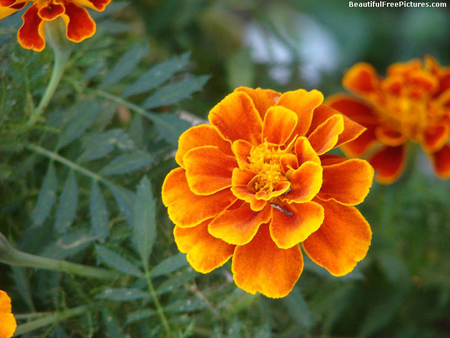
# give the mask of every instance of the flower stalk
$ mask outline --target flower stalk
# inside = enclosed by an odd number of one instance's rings
[[[105,280],[113,280],[118,278],[118,273],[102,269],[69,262],[61,260],[57,260],[26,253],[13,248],[4,235],[0,233],[0,262],[10,265],[28,267],[49,270],[59,271],[86,277]]]

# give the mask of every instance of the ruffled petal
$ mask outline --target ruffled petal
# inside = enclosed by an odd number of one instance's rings
[[[372,108],[362,101],[345,94],[337,94],[331,96],[326,100],[325,105],[330,107],[334,109],[348,117],[353,121],[366,127],[369,125],[376,125],[379,123],[376,114]]]
[[[267,205],[264,209],[259,212],[253,211],[248,203],[244,203],[237,209],[227,210],[218,216],[214,218],[212,222],[208,225],[208,230],[211,235],[228,243],[238,245],[244,245],[250,242],[257,232],[261,224],[269,222],[272,216],[272,208]]]
[[[188,185],[186,177],[185,170],[180,167],[171,171],[165,179],[162,189],[162,200],[165,206],[168,207],[168,213],[171,220],[179,227],[193,227],[210,218],[214,217],[225,210],[235,202],[236,198],[228,188],[211,195],[205,196],[200,196],[193,194]]]
[[[338,137],[338,139],[334,147],[335,148],[354,140],[360,136],[366,129],[365,127],[354,121],[350,118],[342,114],[338,111],[327,106],[321,104],[314,112],[313,119],[311,123],[311,126],[307,134],[307,136],[314,132],[318,127],[331,117],[335,115],[339,115],[343,117],[344,129],[342,133]]]
[[[23,15],[23,24],[18,32],[18,40],[21,46],[26,49],[31,49],[35,51],[42,51],[45,47],[45,22],[39,17],[38,12],[38,7],[36,3],[30,7]]]
[[[264,118],[266,112],[270,107],[275,105],[281,95],[281,94],[275,91],[271,90],[258,88],[254,89],[246,87],[239,87],[234,91],[241,91],[247,93],[251,98],[255,106],[259,113],[262,121]]]
[[[280,163],[284,171],[286,172],[292,169],[293,170],[294,170],[298,169],[299,165],[299,163],[296,155],[291,153],[286,153],[288,154],[283,154],[280,158]]]
[[[432,162],[436,173],[441,179],[446,179],[450,178],[450,146],[448,145],[444,145],[440,150],[432,154],[431,155]]]
[[[242,140],[238,140],[234,142],[233,141],[232,150],[236,158],[237,162],[239,166],[242,170],[246,169],[250,163],[249,161],[249,157],[252,149],[253,148],[252,144],[246,141]]]
[[[298,117],[298,122],[295,130],[293,134],[294,135],[304,136],[310,127],[312,118],[313,112],[317,107],[321,105],[324,99],[323,94],[317,90],[313,90],[309,92],[300,88],[299,90],[286,92],[282,94],[282,95],[277,102],[276,105],[285,107],[296,113]]]
[[[300,165],[305,162],[310,161],[320,164],[322,162],[321,161],[316,151],[314,150],[309,141],[306,137],[299,137],[296,142],[295,147],[295,151],[297,158],[299,166]]]
[[[60,16],[64,14],[65,10],[64,6],[60,4],[54,3],[48,3],[38,11],[38,14],[41,19],[46,21],[50,21],[54,20]]]
[[[446,144],[449,137],[449,133],[450,133],[448,125],[441,124],[436,126],[428,127],[425,131],[424,136],[424,140],[422,144],[426,152],[435,152],[439,150]]]
[[[357,139],[342,145],[341,150],[349,157],[360,157],[371,149],[379,143],[375,134],[375,127],[370,125],[367,130],[360,135]]]
[[[231,190],[234,195],[238,198],[250,204],[252,210],[256,211],[260,211],[266,206],[267,202],[263,200],[256,200],[254,189],[249,186],[250,181],[255,177],[255,173],[247,170],[242,170],[237,168],[233,170],[232,179],[232,186]]]
[[[422,63],[420,59],[414,59],[407,62],[401,62],[395,63],[389,66],[387,69],[386,73],[388,76],[399,75],[403,76],[414,71],[419,70],[422,68]]]
[[[181,166],[183,166],[183,158],[186,153],[191,149],[207,145],[216,146],[224,153],[228,155],[233,155],[231,148],[231,144],[227,141],[222,138],[218,132],[217,129],[212,126],[206,125],[199,125],[191,128],[184,132],[180,137],[178,143],[178,150],[175,157],[176,162]]]
[[[375,134],[378,140],[384,144],[388,146],[395,147],[403,144],[407,141],[405,136],[401,133],[395,130],[388,126],[382,125],[381,125],[375,128]]]
[[[282,249],[278,248],[271,238],[268,225],[262,225],[256,235],[251,242],[243,246],[238,246],[235,251],[232,264],[232,270],[234,279],[237,286],[252,294],[259,292],[268,297],[273,298],[280,298],[286,296],[291,291],[302,272],[304,264],[302,254],[298,245],[288,249]]]
[[[4,337],[7,338],[12,337],[16,329],[17,325],[16,321],[12,313],[11,300],[7,293],[1,290],[0,291],[0,337]]]
[[[238,166],[236,159],[223,153],[217,146],[203,146],[201,147],[195,148],[186,153],[183,160],[186,171],[186,177],[190,188],[193,193],[199,195],[209,195],[230,186],[232,182],[231,180],[233,169]]]
[[[335,164],[323,166],[323,183],[318,196],[321,200],[333,200],[339,203],[347,205],[356,205],[363,202],[369,191],[373,181],[374,174],[374,170],[370,164],[367,161],[358,159],[352,159]]]
[[[289,203],[298,203],[310,201],[315,197],[320,190],[322,185],[322,167],[320,164],[309,161],[303,163],[298,169],[289,174],[290,186],[290,190],[280,196],[280,199]]]
[[[187,253],[187,259],[191,266],[197,271],[203,273],[207,273],[223,265],[232,257],[235,247],[235,246],[227,243],[210,235],[208,231],[208,226],[210,219],[192,228],[181,228],[177,226],[174,229],[174,236],[178,249],[183,253]]]
[[[378,83],[378,78],[375,70],[373,66],[367,63],[357,63],[348,70],[343,79],[343,86],[349,91],[359,95],[366,95],[371,93],[375,91]]]
[[[74,0],[72,1],[81,6],[86,7],[99,11],[103,11],[106,7],[106,6],[110,4],[111,0]]]
[[[397,180],[402,173],[404,169],[406,160],[406,151],[405,146],[401,145],[403,146],[393,147],[385,146],[380,150],[371,155],[368,160],[373,167],[377,173],[376,177],[377,181],[384,184],[388,184],[392,183]]]
[[[209,118],[210,123],[215,126],[224,138],[233,142],[240,139],[245,140],[255,145],[259,145],[262,129],[262,120],[251,98],[245,92],[234,92],[225,98],[210,111]]]
[[[313,202],[304,203],[284,204],[278,207],[274,207],[272,221],[270,224],[270,229],[271,237],[279,248],[283,249],[287,249],[292,247],[307,239],[310,235],[319,229],[324,219],[324,209],[320,204]]]
[[[292,133],[296,127],[298,119],[297,115],[292,111],[282,106],[276,106],[268,109],[263,122],[262,142],[266,141],[270,143],[281,145],[285,144],[290,137]]]
[[[274,198],[283,194],[290,189],[290,182],[286,181],[277,184],[272,191],[269,192],[265,191],[260,191],[256,192],[255,197],[256,199],[261,200],[268,201]]]
[[[11,6],[13,7],[9,7],[6,5],[2,5],[0,2],[0,20],[7,17],[7,16],[11,15],[24,8],[27,3],[26,2],[15,5]],[[11,2],[14,3],[14,1]]]
[[[76,42],[80,42],[94,35],[96,31],[96,25],[85,8],[80,7],[74,3],[68,1],[64,1],[65,13],[62,17],[66,25],[66,37],[71,41]]]
[[[344,206],[333,201],[326,201],[316,201],[321,204],[325,211],[325,218],[323,223],[318,230],[309,236],[303,243],[304,250],[313,261],[326,269],[334,276],[342,276],[347,274],[353,270],[357,263],[365,257],[370,245],[372,232],[368,223],[357,209],[351,206]]]
[[[332,149],[336,144],[338,140],[339,135],[344,131],[344,120],[342,115],[337,114],[330,117],[313,131],[308,138],[308,140],[315,151],[320,155]]]

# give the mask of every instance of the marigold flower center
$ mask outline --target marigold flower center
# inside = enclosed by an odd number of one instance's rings
[[[286,153],[276,145],[270,144],[266,141],[252,150],[248,159],[250,163],[248,169],[257,174],[254,179],[250,182],[250,186],[252,186],[255,192],[261,191],[270,192],[274,190],[274,189],[280,182],[287,181],[284,171],[279,158]]]

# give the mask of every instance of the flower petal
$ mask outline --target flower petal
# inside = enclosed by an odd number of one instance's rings
[[[271,237],[279,248],[284,249],[288,249],[305,240],[313,233],[319,229],[324,219],[324,209],[320,204],[313,202],[309,202],[305,203],[296,203],[288,205],[286,204],[281,205],[280,208],[273,208],[273,214],[272,221],[270,224],[270,229]]]
[[[177,226],[174,229],[174,236],[178,249],[183,253],[187,253],[187,259],[191,266],[197,271],[203,273],[207,273],[223,265],[230,259],[234,252],[235,246],[227,243],[210,235],[208,232],[208,226],[210,219],[192,228],[181,228]]]
[[[218,132],[217,129],[212,126],[208,125],[198,125],[190,128],[181,135],[178,142],[178,150],[175,157],[176,162],[181,166],[183,166],[183,158],[186,153],[191,149],[207,145],[216,146],[224,153],[228,155],[233,155],[231,148],[231,144],[227,141],[222,138]]]
[[[371,155],[368,160],[375,170],[376,170],[377,174],[376,178],[378,182],[385,184],[390,184],[397,180],[402,173],[405,165],[406,159],[406,151],[405,146],[401,145],[403,146],[393,147],[385,146],[380,150]]]
[[[366,127],[369,125],[378,125],[378,119],[376,114],[372,108],[362,101],[345,94],[337,94],[331,96],[326,100],[325,105],[336,110],[341,113],[348,117],[353,121]]]
[[[30,7],[23,15],[23,24],[18,32],[18,40],[21,46],[26,49],[31,49],[35,51],[42,51],[45,47],[45,23],[38,15],[38,7],[36,3]]]
[[[379,143],[375,135],[375,127],[370,126],[356,139],[343,145],[341,148],[346,155],[350,157],[359,157],[366,153],[370,149],[375,146]]]
[[[350,205],[356,205],[363,202],[371,187],[374,175],[374,170],[370,164],[367,161],[358,159],[353,159],[334,164],[323,166],[323,183],[318,196],[321,200],[333,200],[341,204]]]
[[[322,167],[320,164],[310,161],[306,161],[299,168],[291,173],[289,177],[291,189],[287,192],[280,196],[280,199],[289,203],[298,203],[310,201],[314,198],[321,189],[322,181]]]
[[[80,42],[94,35],[96,31],[96,25],[85,8],[82,8],[72,2],[64,1],[65,13],[62,17],[66,25],[67,30],[66,33],[66,37],[71,41],[76,42]]]
[[[292,111],[282,106],[276,106],[268,109],[266,114],[264,118],[262,136],[262,142],[266,141],[270,143],[281,145],[285,144],[290,137],[292,133],[296,127],[298,119],[297,115]]]
[[[320,155],[332,149],[336,144],[338,140],[339,135],[344,131],[344,120],[342,115],[337,114],[330,117],[324,122],[320,125],[309,135],[308,140],[315,151]]]
[[[420,59],[415,59],[405,62],[398,62],[393,64],[388,67],[386,73],[389,77],[393,75],[407,75],[407,74],[416,70],[420,70],[422,67],[422,63]]]
[[[321,161],[318,155],[311,145],[309,141],[306,137],[299,137],[296,142],[295,147],[295,151],[297,158],[299,166],[300,165],[305,162],[310,161],[320,164],[322,162]]]
[[[358,63],[351,67],[349,71],[345,75],[342,82],[344,87],[351,92],[360,95],[366,95],[371,93],[375,91],[378,83],[378,78],[375,70],[373,66],[367,63]]]
[[[162,200],[165,206],[168,207],[168,213],[171,220],[179,227],[192,227],[197,225],[204,221],[217,215],[233,204],[237,200],[228,188],[211,195],[205,196],[199,196],[194,194],[189,188],[186,177],[185,170],[180,167],[171,171],[167,176],[163,184],[162,191]]]
[[[234,92],[225,98],[210,111],[209,118],[210,123],[215,126],[224,138],[233,142],[240,139],[245,140],[255,145],[260,144],[260,137],[262,130],[262,120],[251,99],[245,92]]]
[[[8,16],[13,14],[22,9],[24,8],[27,3],[24,2],[14,6],[10,7],[5,6],[0,3],[0,20],[7,17]],[[14,2],[15,1],[11,2],[14,3]],[[2,7],[3,6],[5,7]]]
[[[274,198],[275,197],[283,195],[287,191],[289,190],[290,186],[290,182],[286,181],[284,181],[277,184],[272,191],[268,192],[269,191],[260,191],[256,192],[255,197],[256,199],[261,200],[268,201]]]
[[[238,140],[232,143],[232,150],[236,158],[237,162],[239,166],[242,170],[246,169],[250,163],[249,161],[249,157],[252,149],[253,148],[252,144],[246,141],[242,140]]]
[[[106,6],[110,4],[111,0],[76,0],[72,1],[74,2],[81,6],[86,7],[99,11],[103,11],[106,7]]]
[[[193,193],[199,195],[209,195],[230,186],[232,182],[231,180],[233,169],[238,166],[236,159],[223,153],[217,146],[203,146],[201,147],[195,148],[186,153],[183,160],[186,171],[186,177],[190,188]]]
[[[254,190],[248,185],[253,178],[255,177],[255,173],[247,170],[242,170],[237,168],[233,170],[232,182],[232,186],[231,190],[236,197],[250,204],[252,210],[259,211],[263,209],[266,205],[266,201],[256,199]]]
[[[241,91],[247,93],[251,98],[255,106],[259,113],[262,121],[263,120],[267,110],[272,106],[274,106],[277,101],[281,95],[281,94],[275,91],[271,90],[258,88],[254,89],[246,87],[240,87],[234,90],[237,91]]]
[[[64,14],[65,10],[64,6],[60,4],[54,3],[48,3],[38,11],[38,14],[40,18],[46,21],[50,21],[54,20],[63,14]]]
[[[0,329],[0,337],[6,337],[4,338],[12,337],[17,327],[16,321],[12,313],[11,300],[7,293],[1,290],[0,291],[0,324],[1,322]]]
[[[448,145],[444,145],[439,151],[432,154],[431,155],[432,162],[434,166],[434,169],[437,175],[442,179],[446,179],[450,178],[450,146]]]
[[[238,246],[235,251],[232,264],[232,270],[234,279],[237,286],[252,294],[259,292],[268,297],[275,298],[280,298],[289,294],[302,272],[304,264],[302,254],[298,245],[288,249],[279,249],[271,238],[268,225],[262,225],[256,235],[251,242],[243,246]]]
[[[424,137],[424,141],[422,144],[426,152],[435,152],[439,150],[446,144],[449,137],[449,133],[450,133],[448,125],[441,124],[436,126],[428,127],[425,131]]]
[[[382,125],[381,125],[375,128],[375,134],[378,140],[384,144],[389,146],[394,147],[404,144],[407,141],[404,135],[388,126]]]
[[[227,210],[213,219],[209,225],[208,230],[211,235],[224,241],[230,244],[240,245],[244,245],[250,242],[257,232],[261,224],[269,222],[272,216],[272,208],[267,205],[264,209],[259,212],[256,212],[252,210],[249,203],[243,203],[239,209]]]
[[[369,224],[355,207],[349,206],[344,206],[332,201],[326,201],[317,201],[325,209],[325,218],[323,223],[318,230],[309,236],[303,243],[304,250],[313,261],[326,269],[334,276],[342,276],[352,271],[356,264],[365,257],[371,242],[371,237],[372,233]]]
[[[285,107],[296,113],[298,117],[298,122],[295,130],[293,134],[294,135],[304,136],[310,127],[313,113],[314,110],[322,104],[324,98],[322,93],[316,90],[313,90],[309,92],[300,88],[299,90],[286,92],[282,94],[282,95],[277,102],[276,105]]]

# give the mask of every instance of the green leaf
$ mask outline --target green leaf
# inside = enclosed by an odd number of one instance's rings
[[[105,299],[115,301],[129,301],[141,299],[145,298],[149,298],[149,294],[139,289],[129,288],[107,288],[95,297],[97,299]]]
[[[180,135],[189,128],[192,126],[188,121],[182,119],[175,114],[149,114],[144,115],[152,120],[161,136],[168,142],[177,146]]]
[[[19,293],[25,302],[28,308],[31,312],[35,312],[32,296],[31,297],[30,279],[27,275],[27,271],[25,268],[17,266],[11,266],[12,272],[12,276],[14,280]]]
[[[133,214],[135,198],[135,194],[127,189],[111,183],[108,183],[107,186],[111,191],[120,209],[120,212],[126,216],[127,221],[130,226],[132,226],[133,218]]]
[[[147,264],[156,236],[155,205],[155,201],[151,189],[150,182],[146,176],[144,176],[138,186],[136,202],[134,208],[133,224],[134,228],[134,240],[140,255],[144,263]]]
[[[127,52],[123,55],[115,65],[112,70],[108,72],[101,85],[104,88],[108,87],[116,83],[129,74],[149,52],[149,46],[146,44],[136,44]]]
[[[50,162],[44,181],[40,190],[37,202],[32,214],[33,224],[37,226],[41,226],[49,215],[54,204],[56,199],[57,187],[57,178],[53,162]]]
[[[147,109],[157,108],[158,107],[171,105],[189,97],[194,93],[202,89],[204,85],[208,80],[210,76],[202,76],[198,77],[193,77],[184,79],[178,82],[167,85],[159,89],[143,103],[143,107]]]
[[[161,295],[165,293],[170,292],[174,290],[183,285],[187,285],[190,281],[198,276],[197,272],[190,270],[192,271],[185,272],[178,274],[175,275],[169,278],[159,285],[159,286],[156,290],[157,295]]]
[[[107,307],[103,307],[101,311],[103,321],[108,333],[108,337],[111,338],[121,338],[124,336],[123,335],[120,323],[117,318]]]
[[[127,173],[141,169],[150,165],[154,162],[154,158],[146,153],[132,153],[130,154],[126,154],[120,155],[113,160],[103,168],[100,172],[101,175],[108,176],[122,174]]]
[[[62,148],[79,138],[85,131],[95,123],[97,119],[101,112],[101,107],[98,103],[93,100],[87,100],[77,104],[72,109],[76,111],[76,112],[67,124],[66,128],[64,129],[59,138],[57,145],[58,149]]]
[[[294,289],[287,297],[283,298],[283,301],[289,313],[294,320],[303,328],[307,331],[313,326],[314,322],[313,314],[311,312],[308,305],[304,299],[303,295],[298,291]]]
[[[83,251],[89,247],[96,239],[89,233],[83,230],[76,230],[71,232],[69,231],[62,236],[58,236],[54,242],[45,246],[45,250],[41,254],[42,256],[51,258],[56,259],[64,259],[75,255]]]
[[[92,229],[92,234],[104,240],[109,236],[109,226],[108,213],[105,201],[101,190],[97,182],[93,181],[91,193],[90,204],[90,209]]]
[[[171,78],[172,76],[186,67],[189,61],[190,53],[186,53],[182,55],[174,57],[167,61],[161,63],[157,65],[152,68],[124,91],[123,96],[124,98],[134,95],[142,93],[147,92],[159,86]]]
[[[57,232],[62,233],[66,231],[71,225],[74,220],[76,215],[76,211],[78,204],[78,185],[76,179],[75,173],[71,170],[66,181],[62,192],[60,196],[58,207],[56,213],[56,217],[55,228]]]
[[[149,318],[152,316],[157,314],[157,312],[151,309],[143,309],[131,313],[127,315],[126,325],[127,323],[127,325],[141,320]]]
[[[125,274],[132,275],[138,277],[143,277],[143,274],[140,269],[124,258],[115,252],[106,248],[106,247],[100,245],[96,245],[96,250],[99,256],[103,261],[103,262],[121,272]]]
[[[256,335],[255,338],[270,338],[271,336],[271,329],[269,323],[266,322],[262,327],[258,330]]]
[[[191,312],[198,311],[202,310],[206,308],[206,305],[204,300],[187,300],[181,299],[176,301],[175,301],[164,308],[165,313],[166,312],[172,313]]]
[[[164,275],[179,269],[187,265],[186,255],[180,253],[164,260],[150,271],[150,276],[153,278]]]
[[[240,338],[241,336],[242,324],[239,320],[237,316],[234,316],[233,321],[228,331],[227,337],[230,338]]]

